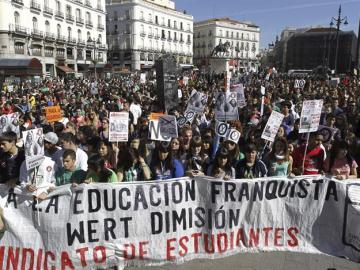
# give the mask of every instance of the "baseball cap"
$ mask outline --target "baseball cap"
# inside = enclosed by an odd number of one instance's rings
[[[56,143],[57,145],[58,139],[58,135],[57,137],[56,133],[53,132],[49,132],[44,135],[44,140],[50,143],[55,145]]]

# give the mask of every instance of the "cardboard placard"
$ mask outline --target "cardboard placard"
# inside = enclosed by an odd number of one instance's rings
[[[49,123],[53,122],[57,122],[58,121],[62,118],[61,114],[61,110],[60,106],[49,106],[45,108],[46,118],[46,119]]]
[[[109,142],[127,142],[128,140],[129,120],[129,113],[127,112],[110,112],[109,125]]]

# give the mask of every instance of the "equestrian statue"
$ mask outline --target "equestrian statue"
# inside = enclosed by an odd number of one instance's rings
[[[222,44],[221,42],[214,48],[211,54],[212,58],[214,56],[218,57],[219,56],[225,56],[225,54],[229,54],[229,50],[231,46],[230,42],[228,41],[226,41],[226,42]],[[220,54],[223,53],[222,55]]]

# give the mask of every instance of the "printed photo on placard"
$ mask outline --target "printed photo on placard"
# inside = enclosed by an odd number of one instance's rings
[[[223,121],[238,120],[237,96],[235,92],[219,92],[216,94],[215,101],[215,118],[220,121]]]
[[[279,129],[284,117],[284,115],[273,110],[269,118],[261,136],[261,138],[269,141],[274,142],[276,135]]]
[[[318,130],[320,119],[323,104],[323,100],[305,100],[303,103],[301,115],[300,120],[300,124],[299,133],[301,133],[314,132]]]
[[[243,84],[235,84],[237,85],[232,85],[231,90],[231,92],[235,92],[237,95],[237,103],[238,107],[242,108],[246,106],[246,100],[244,92],[244,88]]]
[[[208,96],[207,95],[196,90],[193,90],[190,97],[188,102],[187,111],[192,111],[198,113],[203,113],[205,107],[207,103]]]
[[[176,117],[171,115],[164,115],[159,118],[160,131],[162,136],[165,137],[176,138],[178,137],[178,133]]]
[[[8,132],[10,131],[14,132],[18,135],[20,134],[19,117],[19,113],[11,113],[13,114],[9,114],[0,116],[0,135],[4,133],[4,132]]]
[[[28,170],[36,167],[40,165],[44,157],[44,136],[42,128],[38,128],[36,129],[28,130],[23,132],[23,139],[24,147],[26,162],[26,166]]]
[[[110,112],[109,125],[109,141],[112,142],[124,142],[128,141],[128,137],[129,117],[129,113],[127,112]]]
[[[230,127],[230,125],[224,122],[223,122],[216,120],[215,126],[215,130],[216,134],[220,137],[226,137],[227,134]]]

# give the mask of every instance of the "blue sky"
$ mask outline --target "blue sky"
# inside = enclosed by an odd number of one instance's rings
[[[342,25],[341,30],[353,30],[357,36],[360,16],[360,0],[345,0],[341,1],[337,0],[270,0],[266,1],[260,0],[249,0],[245,1],[241,0],[175,0],[176,9],[181,10],[185,10],[190,14],[194,16],[194,21],[202,20],[217,17],[228,17],[239,20],[250,21],[260,26],[261,30],[261,48],[264,48],[269,43],[275,40],[276,35],[280,35],[282,30],[286,27],[302,27],[314,25],[319,25],[328,26],[332,17],[337,17],[339,5],[342,4],[342,17],[347,16],[349,24],[346,26]]]

